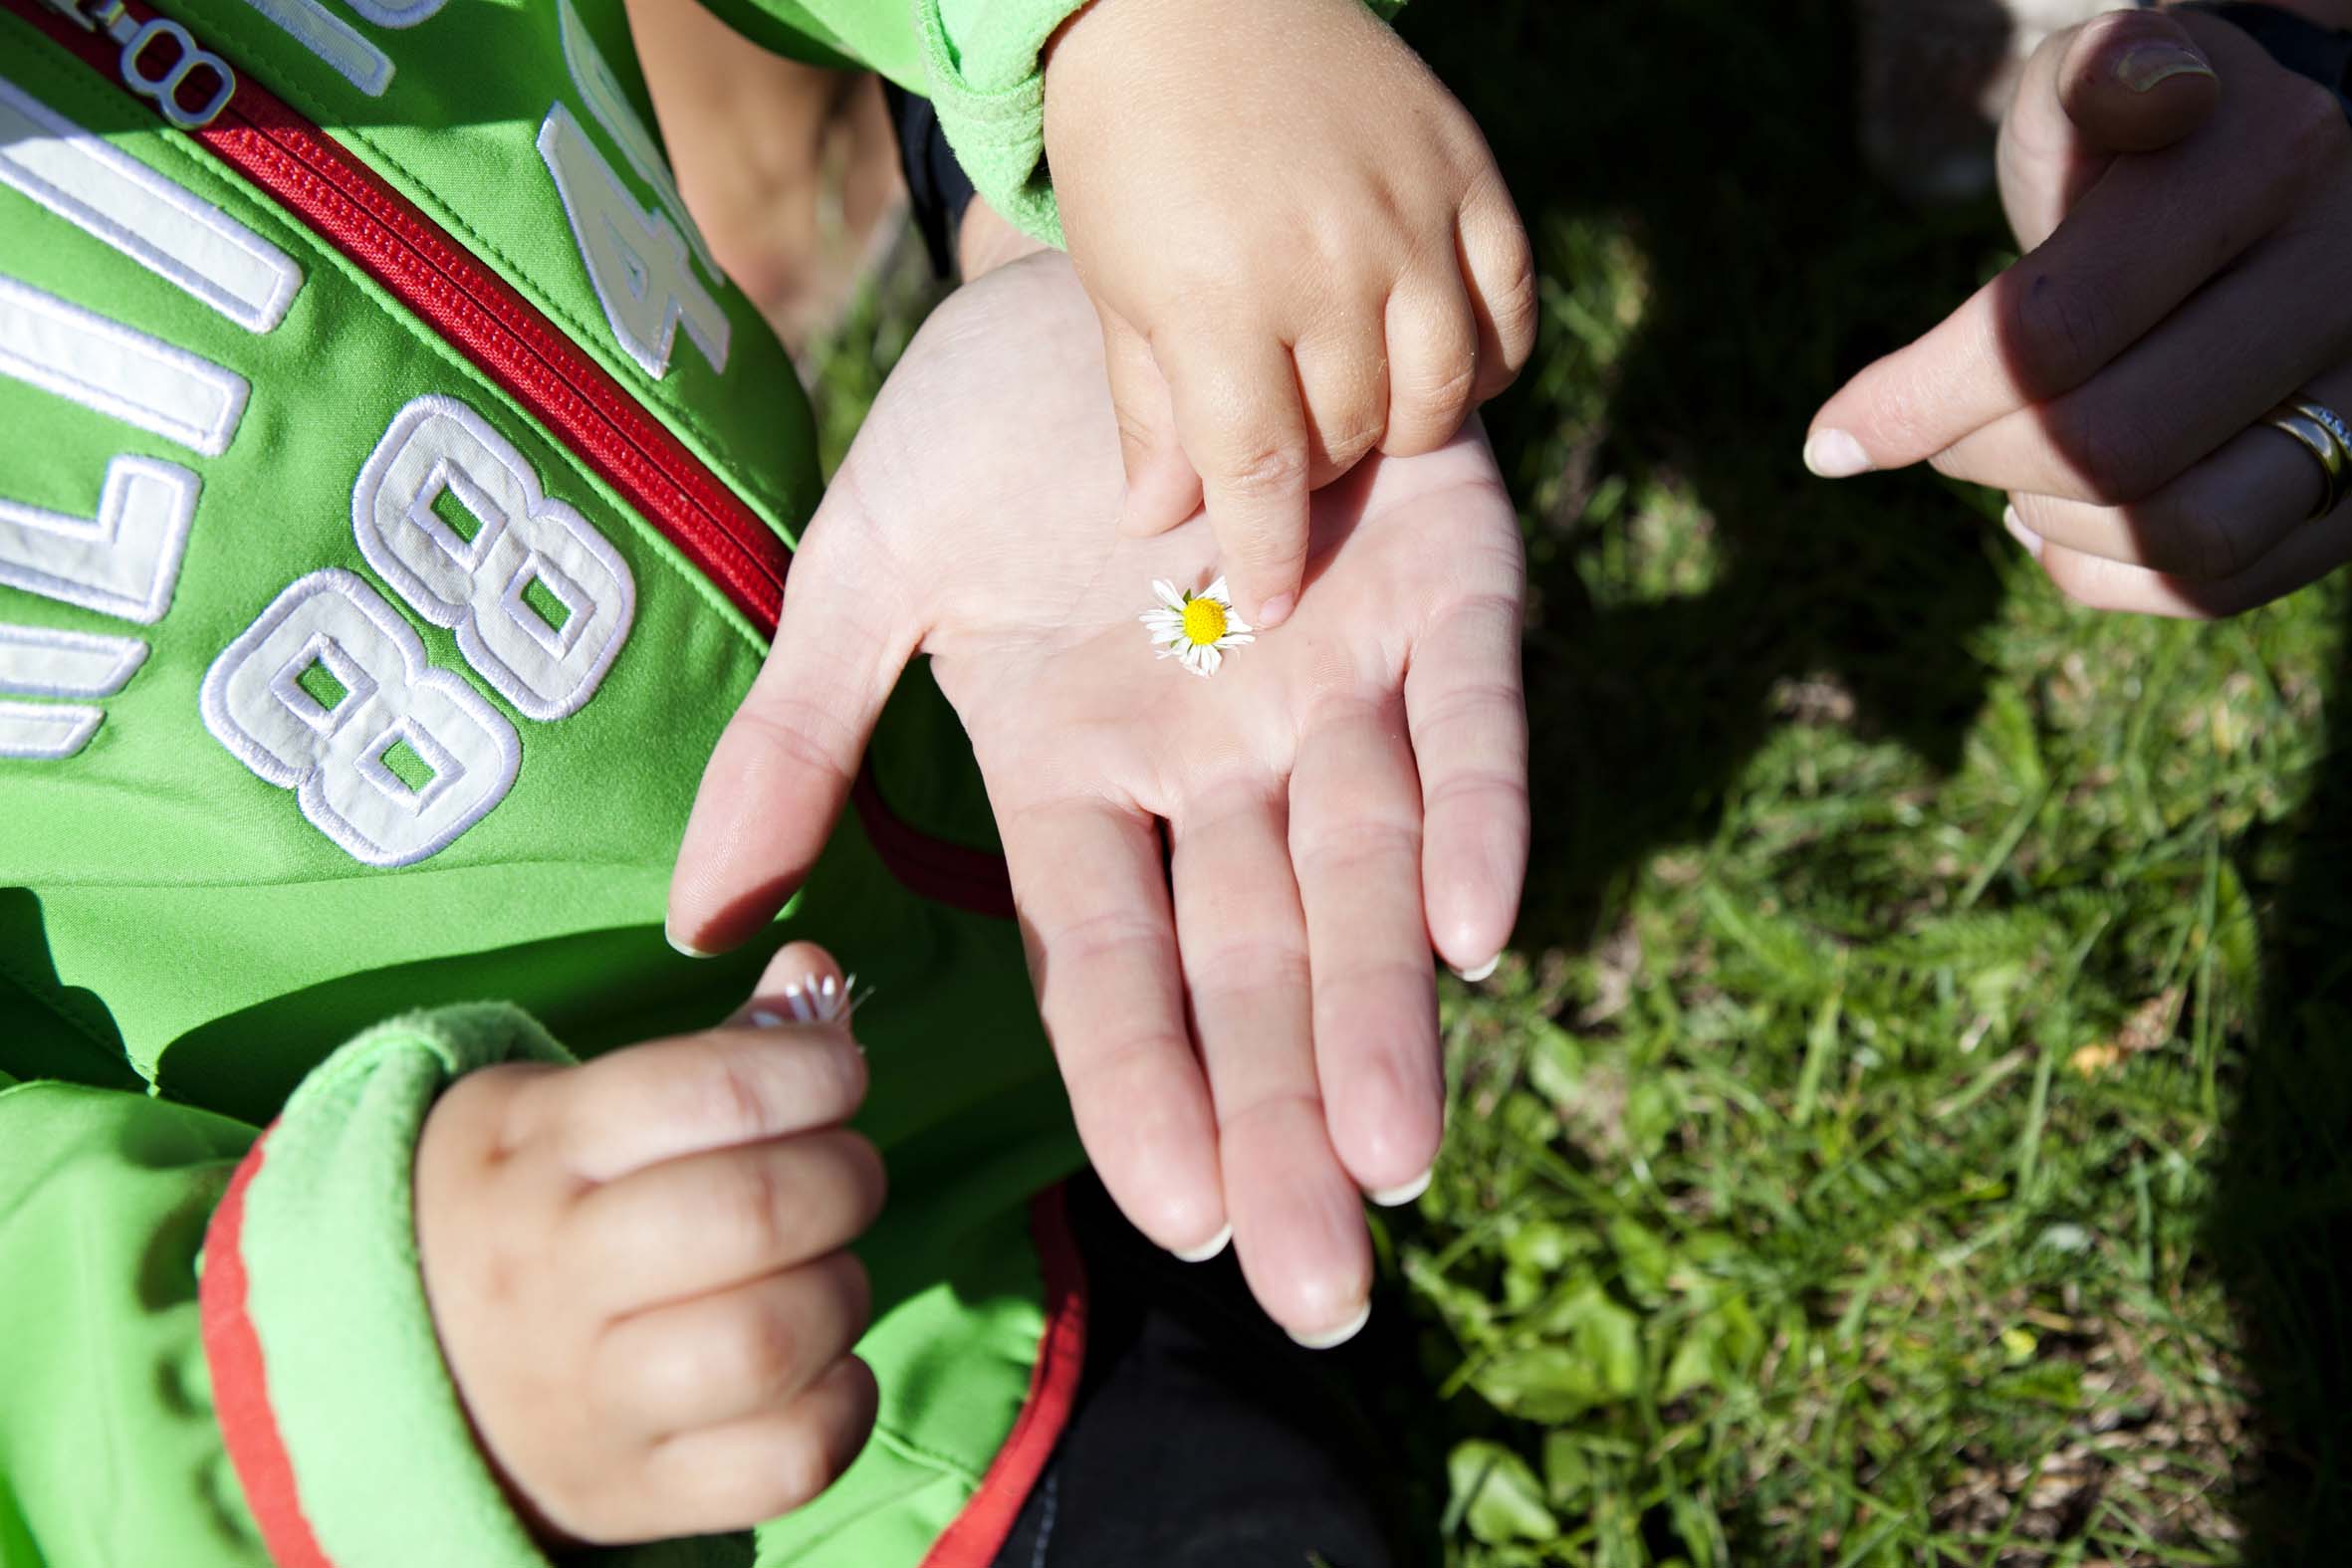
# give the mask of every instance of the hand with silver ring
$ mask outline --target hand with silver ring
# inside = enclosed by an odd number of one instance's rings
[[[2317,521],[2336,511],[2345,498],[2348,479],[2352,479],[2352,426],[2331,408],[2315,402],[2290,400],[2272,411],[2266,422],[2307,449],[2318,463],[2323,477],[2322,495],[2306,521]]]
[[[2008,527],[2063,592],[2090,606],[2197,617],[2236,613],[2288,593],[2352,559],[2352,128],[2333,94],[2283,68],[2232,24],[2198,12],[2113,12],[2053,38],[2032,58],[2002,127],[1999,164],[2005,208],[2026,255],[1920,339],[1863,370],[1816,414],[1804,457],[1828,478],[1930,462],[1943,473],[2009,492]],[[2296,0],[2288,7],[2330,27],[2352,27],[2352,0]]]

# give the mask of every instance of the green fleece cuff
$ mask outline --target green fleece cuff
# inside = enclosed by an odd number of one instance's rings
[[[1056,30],[1087,0],[914,0],[929,93],[950,145],[979,195],[1024,232],[1059,248],[1065,244],[1044,151],[1045,85],[1039,57]],[[1401,10],[1406,0],[1364,0],[1385,21]]]
[[[310,1074],[238,1169],[208,1231],[201,1292],[204,1338],[224,1441],[274,1560],[287,1568],[411,1568],[418,1564],[538,1568],[546,1562],[483,1459],[439,1350],[417,1263],[412,1207],[413,1151],[430,1105],[451,1079],[477,1068],[511,1060],[570,1061],[569,1054],[519,1008],[469,1004],[393,1019],[354,1038]]]

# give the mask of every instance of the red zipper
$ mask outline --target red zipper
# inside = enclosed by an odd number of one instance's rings
[[[224,106],[188,133],[340,250],[507,390],[662,532],[752,619],[773,635],[790,558],[781,540],[627,392],[527,301],[326,133],[238,70]],[[118,86],[119,47],[113,38],[81,28],[29,0],[5,1]],[[152,7],[124,2],[120,10],[135,23],[154,17]]]
[[[230,63],[233,78],[205,122],[180,127],[359,267],[501,386],[614,489],[771,639],[778,623],[791,555],[781,540],[697,457],[546,316],[336,140]],[[1002,859],[931,837],[897,819],[883,800],[868,765],[853,795],[861,820],[891,871],[914,892],[975,912],[1009,917],[1014,909]],[[38,0],[0,0],[6,7],[174,124],[189,116],[187,105],[174,116],[120,80],[121,46],[99,27],[118,12],[138,25],[159,14],[136,0],[93,0],[72,19]]]

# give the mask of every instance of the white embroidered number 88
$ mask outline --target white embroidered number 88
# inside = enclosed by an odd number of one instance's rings
[[[473,410],[451,398],[427,394],[408,403],[395,417],[358,475],[352,500],[354,535],[364,558],[420,615],[455,631],[468,664],[521,711],[536,720],[557,720],[578,711],[592,695],[626,636],[633,617],[633,579],[621,556],[572,507],[544,496],[531,464]],[[524,596],[534,583],[561,611],[545,613]]]
[[[520,764],[520,744],[512,724],[458,676],[428,667],[421,639],[372,587],[353,572],[329,567],[292,583],[213,663],[202,686],[202,716],[213,734],[264,781],[295,791],[304,816],[356,859],[380,867],[412,864],[444,848],[506,795]],[[410,785],[386,758],[402,745],[431,775]],[[343,695],[321,701],[313,668],[323,669]]]

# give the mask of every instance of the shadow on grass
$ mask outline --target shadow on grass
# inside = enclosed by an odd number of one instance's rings
[[[1574,264],[1577,225],[1621,225],[1639,252],[1646,284],[1638,326],[1579,409],[1572,388],[1524,383],[1486,413],[1515,494],[1549,498],[1530,529],[1529,692],[1537,833],[1518,946],[1529,951],[1590,945],[1624,880],[1661,846],[1706,840],[1742,768],[1788,705],[1808,690],[1851,705],[1855,723],[1950,767],[1987,690],[1972,642],[2000,602],[1987,525],[1996,504],[1918,475],[1829,485],[1808,478],[1798,456],[1809,413],[1849,372],[1928,327],[1973,289],[1999,219],[1990,211],[1914,214],[1868,179],[1854,143],[1854,24],[1848,0],[1734,7],[1712,0],[1490,0],[1477,24],[1445,6],[1409,9],[1403,28],[1478,115],[1505,166],[1548,273]],[[2352,659],[2333,673],[2331,765],[2288,852],[2294,871],[2264,922],[2271,967],[2206,1236],[2239,1317],[2258,1393],[2239,1508],[2256,1568],[2326,1561],[2352,1531]],[[1691,592],[1614,592],[1605,560],[1608,516],[1586,474],[1603,471],[1686,499],[1709,532],[1710,560]],[[1423,1419],[1434,1474],[1450,1438],[1498,1434],[1506,1423],[1460,1401]],[[1760,1525],[1735,1561],[1771,1545]]]
[[[2241,1059],[2242,1078],[2205,1240],[2240,1323],[2242,1351],[2256,1391],[2251,1438],[2237,1480],[2247,1499],[2240,1513],[2248,1533],[2247,1568],[2294,1568],[2335,1559],[2352,1533],[2352,651],[2331,672],[2327,713],[2329,748],[2314,796],[2299,817],[2281,829],[2293,834],[2292,874],[2266,913],[2264,997],[2258,1029]]]
[[[1618,887],[1659,847],[1707,839],[1742,769],[1798,692],[1853,708],[1853,722],[1949,768],[1986,694],[1988,672],[1971,651],[1973,634],[1998,611],[2000,589],[1981,513],[1950,486],[1919,474],[1833,485],[1809,477],[1799,457],[1811,410],[1862,362],[1925,330],[1975,287],[1995,213],[1914,214],[1867,175],[1856,147],[1851,0],[1726,6],[1719,0],[1489,0],[1476,23],[1449,7],[1408,8],[1402,28],[1478,116],[1505,167],[1548,277],[1578,264],[1577,234],[1602,224],[1629,235],[1644,278],[1639,324],[1605,368],[1598,390],[1526,380],[1485,414],[1515,495],[1549,498],[1531,524],[1528,673],[1536,825],[1528,898],[1515,944],[1526,951],[1588,946]],[[1608,586],[1608,513],[1590,475],[1607,472],[1633,491],[1671,494],[1700,513],[1709,558],[1690,592]],[[1465,1436],[1509,1437],[1508,1424],[1466,1393],[1408,1426],[1425,1452],[1414,1473],[1443,1476],[1446,1445]],[[1733,1562],[1765,1561],[1779,1542],[1768,1526],[1728,1510]],[[1563,324],[1548,310],[1538,366],[1557,360]],[[1682,1550],[1661,1536],[1659,1561]]]
[[[1611,885],[1662,843],[1706,837],[1736,775],[1798,684],[1854,706],[1858,723],[1948,765],[1984,696],[1985,676],[1969,641],[1999,605],[1999,583],[1979,521],[1948,486],[1914,476],[1831,485],[1810,478],[1799,459],[1807,417],[1846,372],[1927,328],[1974,286],[1991,215],[1914,216],[1867,177],[1854,146],[1852,20],[1848,0],[1728,7],[1715,0],[1625,0],[1563,7],[1543,0],[1497,0],[1480,26],[1434,13],[1406,30],[1480,117],[1513,183],[1547,271],[1575,265],[1559,236],[1592,218],[1622,225],[1640,252],[1647,292],[1634,337],[1614,358],[1597,429],[1567,429],[1559,389],[1522,383],[1487,415],[1514,492],[1555,498],[1529,538],[1533,614],[1529,665],[1537,830],[1522,946],[1582,945]],[[1636,488],[1662,487],[1704,512],[1712,560],[1696,592],[1609,604],[1586,587],[1604,534],[1587,523],[1596,499],[1583,471],[1604,467]]]

